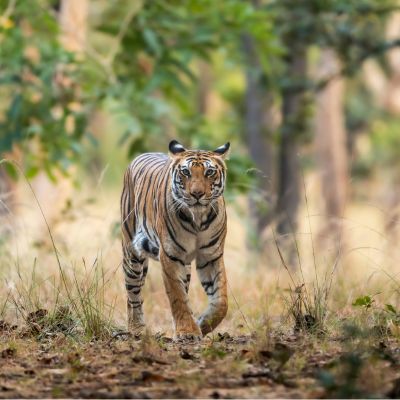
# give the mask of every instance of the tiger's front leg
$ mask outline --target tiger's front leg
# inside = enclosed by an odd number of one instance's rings
[[[227,282],[225,268],[223,258],[223,254],[214,257],[202,255],[200,254],[197,259],[197,264],[196,269],[201,283],[208,297],[209,301],[208,307],[204,313],[200,317],[198,321],[203,335],[205,335],[215,329],[224,318],[226,315],[228,307],[227,292]]]
[[[160,260],[162,267],[163,278],[173,317],[175,330],[175,338],[192,339],[202,338],[202,334],[200,329],[195,320],[189,305],[189,301],[186,288],[187,288],[187,267],[179,260],[161,251],[160,254]]]

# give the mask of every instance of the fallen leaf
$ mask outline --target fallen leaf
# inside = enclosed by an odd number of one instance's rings
[[[154,373],[150,371],[144,370],[146,371],[142,371],[141,376],[141,380],[144,382],[174,382],[175,380],[171,378],[168,378],[162,375]]]
[[[4,349],[1,353],[1,357],[4,358],[9,358],[13,357],[16,353],[16,349],[11,347]]]

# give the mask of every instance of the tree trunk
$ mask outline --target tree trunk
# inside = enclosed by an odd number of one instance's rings
[[[14,214],[18,211],[16,206],[19,199],[18,196],[18,192],[17,181],[10,176],[5,163],[0,166],[0,215],[1,221],[0,234],[0,238],[6,237],[8,235],[13,231],[13,223],[15,215]],[[1,158],[7,159],[15,161],[18,165],[22,165],[22,155],[20,149],[15,145],[12,151],[1,155]],[[15,171],[18,177],[20,173],[17,168]]]
[[[385,230],[390,244],[389,248],[393,248],[397,247],[399,235],[400,207],[400,191],[399,187],[400,181],[399,165],[394,165],[394,172],[387,174],[390,178],[385,197],[387,211],[385,215]],[[384,94],[384,109],[393,116],[400,116],[400,49],[396,48],[387,53],[387,59],[390,71],[388,75],[384,75],[387,79]],[[388,40],[394,40],[400,36],[400,12],[393,12],[389,18],[386,29],[386,36]]]
[[[250,193],[249,204],[251,216],[255,224],[256,232],[258,239],[271,220],[272,199],[271,201],[272,183],[272,153],[270,139],[270,131],[273,122],[272,111],[272,97],[267,95],[266,90],[262,83],[262,69],[256,51],[253,38],[249,34],[244,34],[242,40],[247,63],[246,72],[245,115],[245,129],[249,152],[251,158],[257,170],[257,180],[255,189]]]
[[[87,28],[88,6],[88,0],[61,0],[59,6],[59,13],[58,17],[61,34],[59,39],[64,48],[79,55],[83,53],[86,46]],[[50,181],[45,173],[41,172],[33,181],[32,184],[39,200],[46,212],[50,225],[56,224],[59,220],[59,216],[61,211],[68,199],[72,197],[73,187],[71,182],[59,174],[55,175],[59,178],[57,185]],[[61,78],[63,73],[63,65],[60,63],[59,73]]]
[[[197,96],[197,106],[198,112],[202,115],[206,116],[209,110],[209,99],[211,87],[212,75],[209,63],[204,61],[200,61],[198,65],[199,69],[198,87]]]
[[[400,115],[400,48],[395,48],[387,53],[387,59],[390,69],[389,80],[386,89],[386,94],[384,103],[385,109],[394,115]],[[400,12],[396,12],[391,14],[387,24],[386,34],[387,40],[394,40],[398,38],[400,34]]]
[[[290,234],[296,232],[297,228],[297,215],[300,199],[300,166],[298,154],[298,137],[303,133],[306,116],[304,112],[305,101],[304,90],[294,87],[298,86],[296,82],[301,84],[304,80],[306,75],[306,60],[305,49],[301,47],[296,49],[293,49],[288,63],[288,76],[292,79],[293,83],[291,86],[283,91],[282,108],[282,122],[280,142],[279,165],[279,184],[277,206],[278,221],[277,228],[277,232],[283,240]]]
[[[83,52],[86,46],[87,28],[88,4],[88,0],[62,0],[61,4],[59,17],[62,34],[61,40],[64,46],[67,50],[79,53]]]
[[[4,165],[0,165],[0,218],[10,214],[14,208],[15,186],[14,182],[5,169]],[[3,230],[0,230],[0,234],[4,233]],[[1,224],[4,225],[4,223]]]
[[[316,95],[315,128],[315,148],[317,161],[320,173],[322,193],[324,201],[327,225],[323,231],[322,237],[328,235],[337,243],[341,233],[341,226],[340,221],[343,215],[347,196],[348,168],[345,125],[343,105],[344,101],[344,80],[339,78],[332,81]],[[322,50],[317,72],[319,80],[332,75],[340,68],[336,54],[330,49]]]
[[[364,74],[364,82],[372,94],[375,104],[378,108],[382,109],[392,116],[396,116],[400,115],[400,49],[396,48],[391,50],[385,55],[388,67],[388,71],[385,72],[376,61],[372,60],[367,61],[363,66]],[[385,207],[387,211],[385,214],[385,231],[390,243],[389,249],[394,248],[398,241],[399,233],[400,209],[400,192],[399,188],[400,180],[400,176],[398,172],[398,166],[394,165],[394,170],[386,171],[385,175],[386,179],[385,198]],[[393,12],[387,22],[386,29],[386,39],[390,41],[399,37],[400,33],[400,12]]]

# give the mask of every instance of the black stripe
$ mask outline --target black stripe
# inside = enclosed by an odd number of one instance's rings
[[[172,226],[171,222],[169,218],[168,208],[167,201],[168,190],[169,182],[168,178],[167,179],[164,185],[164,220],[165,218],[169,221],[166,222],[167,227],[169,224],[172,228],[174,232],[175,231]],[[168,176],[168,174],[167,173],[167,178]]]
[[[186,249],[181,245],[180,245],[171,231],[170,227],[167,221],[165,221],[166,223],[167,229],[170,236],[173,241],[177,247],[179,247],[182,251],[186,253]]]
[[[138,272],[131,270],[128,271],[124,266],[124,272],[127,277],[131,279],[138,279],[141,275],[141,271]]]
[[[183,261],[178,258],[174,256],[170,255],[164,250],[165,255],[170,259],[175,262],[178,262],[184,266],[185,265]]]
[[[125,219],[124,226],[125,230],[128,235],[130,241],[131,241],[132,243],[133,237],[129,229],[128,223]]]
[[[220,230],[216,233],[214,237],[209,244],[202,247],[200,249],[210,247],[216,243],[221,237],[221,236],[224,232],[226,228],[226,221],[225,221]]]
[[[137,285],[125,284],[126,289],[129,291],[133,290],[134,289],[140,289],[141,287],[141,285]],[[136,292],[135,294],[137,294]],[[139,291],[140,293],[140,290]]]
[[[123,226],[128,236],[130,241],[132,241],[133,237],[129,227],[128,220],[130,217],[130,210],[131,212],[129,205],[129,197],[126,192],[126,191],[125,187],[124,190],[123,194],[121,198],[121,204],[123,220]],[[127,201],[128,202],[128,206],[126,206]],[[128,212],[125,212],[126,208]]]
[[[128,299],[128,302],[132,309],[133,308],[140,308],[142,306],[143,302],[144,301],[132,301]]]
[[[211,292],[206,292],[208,296],[214,296],[214,294],[220,289],[218,287],[216,288]]]
[[[190,224],[194,231],[191,231],[188,229],[181,223],[181,226],[187,231],[193,234],[195,234],[197,231],[196,227],[194,224],[193,220],[188,217],[183,211],[182,208],[180,211],[179,209],[178,215],[179,219],[183,222]]]
[[[219,256],[214,259],[209,261],[201,266],[196,266],[196,269],[203,269],[207,267],[208,265],[213,263],[220,259],[223,255],[224,254],[220,254]]]
[[[141,259],[134,257],[136,256],[131,256],[131,261],[138,264],[144,264],[142,263],[146,260],[145,259]]]
[[[212,240],[207,244],[203,246],[200,247],[200,249],[203,249],[208,248],[213,246],[219,241],[220,237],[221,236],[217,236],[216,238]]]
[[[139,180],[143,173],[149,166],[149,162],[150,160],[150,165],[156,162],[157,162],[158,159],[153,157],[148,157],[150,158],[145,158],[139,162],[134,166],[135,170],[136,171],[132,171],[133,177],[133,182],[134,187],[137,181]]]
[[[201,224],[201,230],[206,230],[215,219],[217,217],[218,213],[213,210],[215,209],[211,208],[210,212],[207,217],[206,221]]]
[[[134,187],[138,186],[141,187],[143,186],[145,178],[146,178],[147,174],[152,172],[152,168],[160,165],[164,165],[165,164],[163,160],[159,161],[160,160],[153,160],[149,162],[151,163],[145,163],[141,168],[138,173],[135,174],[135,178],[137,182],[134,183]]]
[[[154,177],[153,172],[150,168],[143,179],[145,179],[148,177],[147,188],[144,197],[144,201],[142,213],[143,215],[143,225],[144,229],[147,234],[148,237],[151,237],[147,225],[147,201],[146,201],[149,191],[150,190],[153,178]]]
[[[208,291],[211,287],[211,290],[214,286],[217,279],[221,273],[221,271],[217,271],[219,272],[217,273],[212,281],[207,281],[201,282],[202,286],[207,294],[208,296],[212,296],[217,292],[219,288],[218,287],[213,290],[214,291],[208,292]]]

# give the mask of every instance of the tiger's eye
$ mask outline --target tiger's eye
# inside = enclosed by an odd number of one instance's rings
[[[205,174],[206,177],[210,177],[214,175],[216,171],[213,169],[208,169]]]
[[[184,168],[181,169],[181,172],[184,176],[188,177],[190,176],[190,172],[189,169],[184,167]]]

